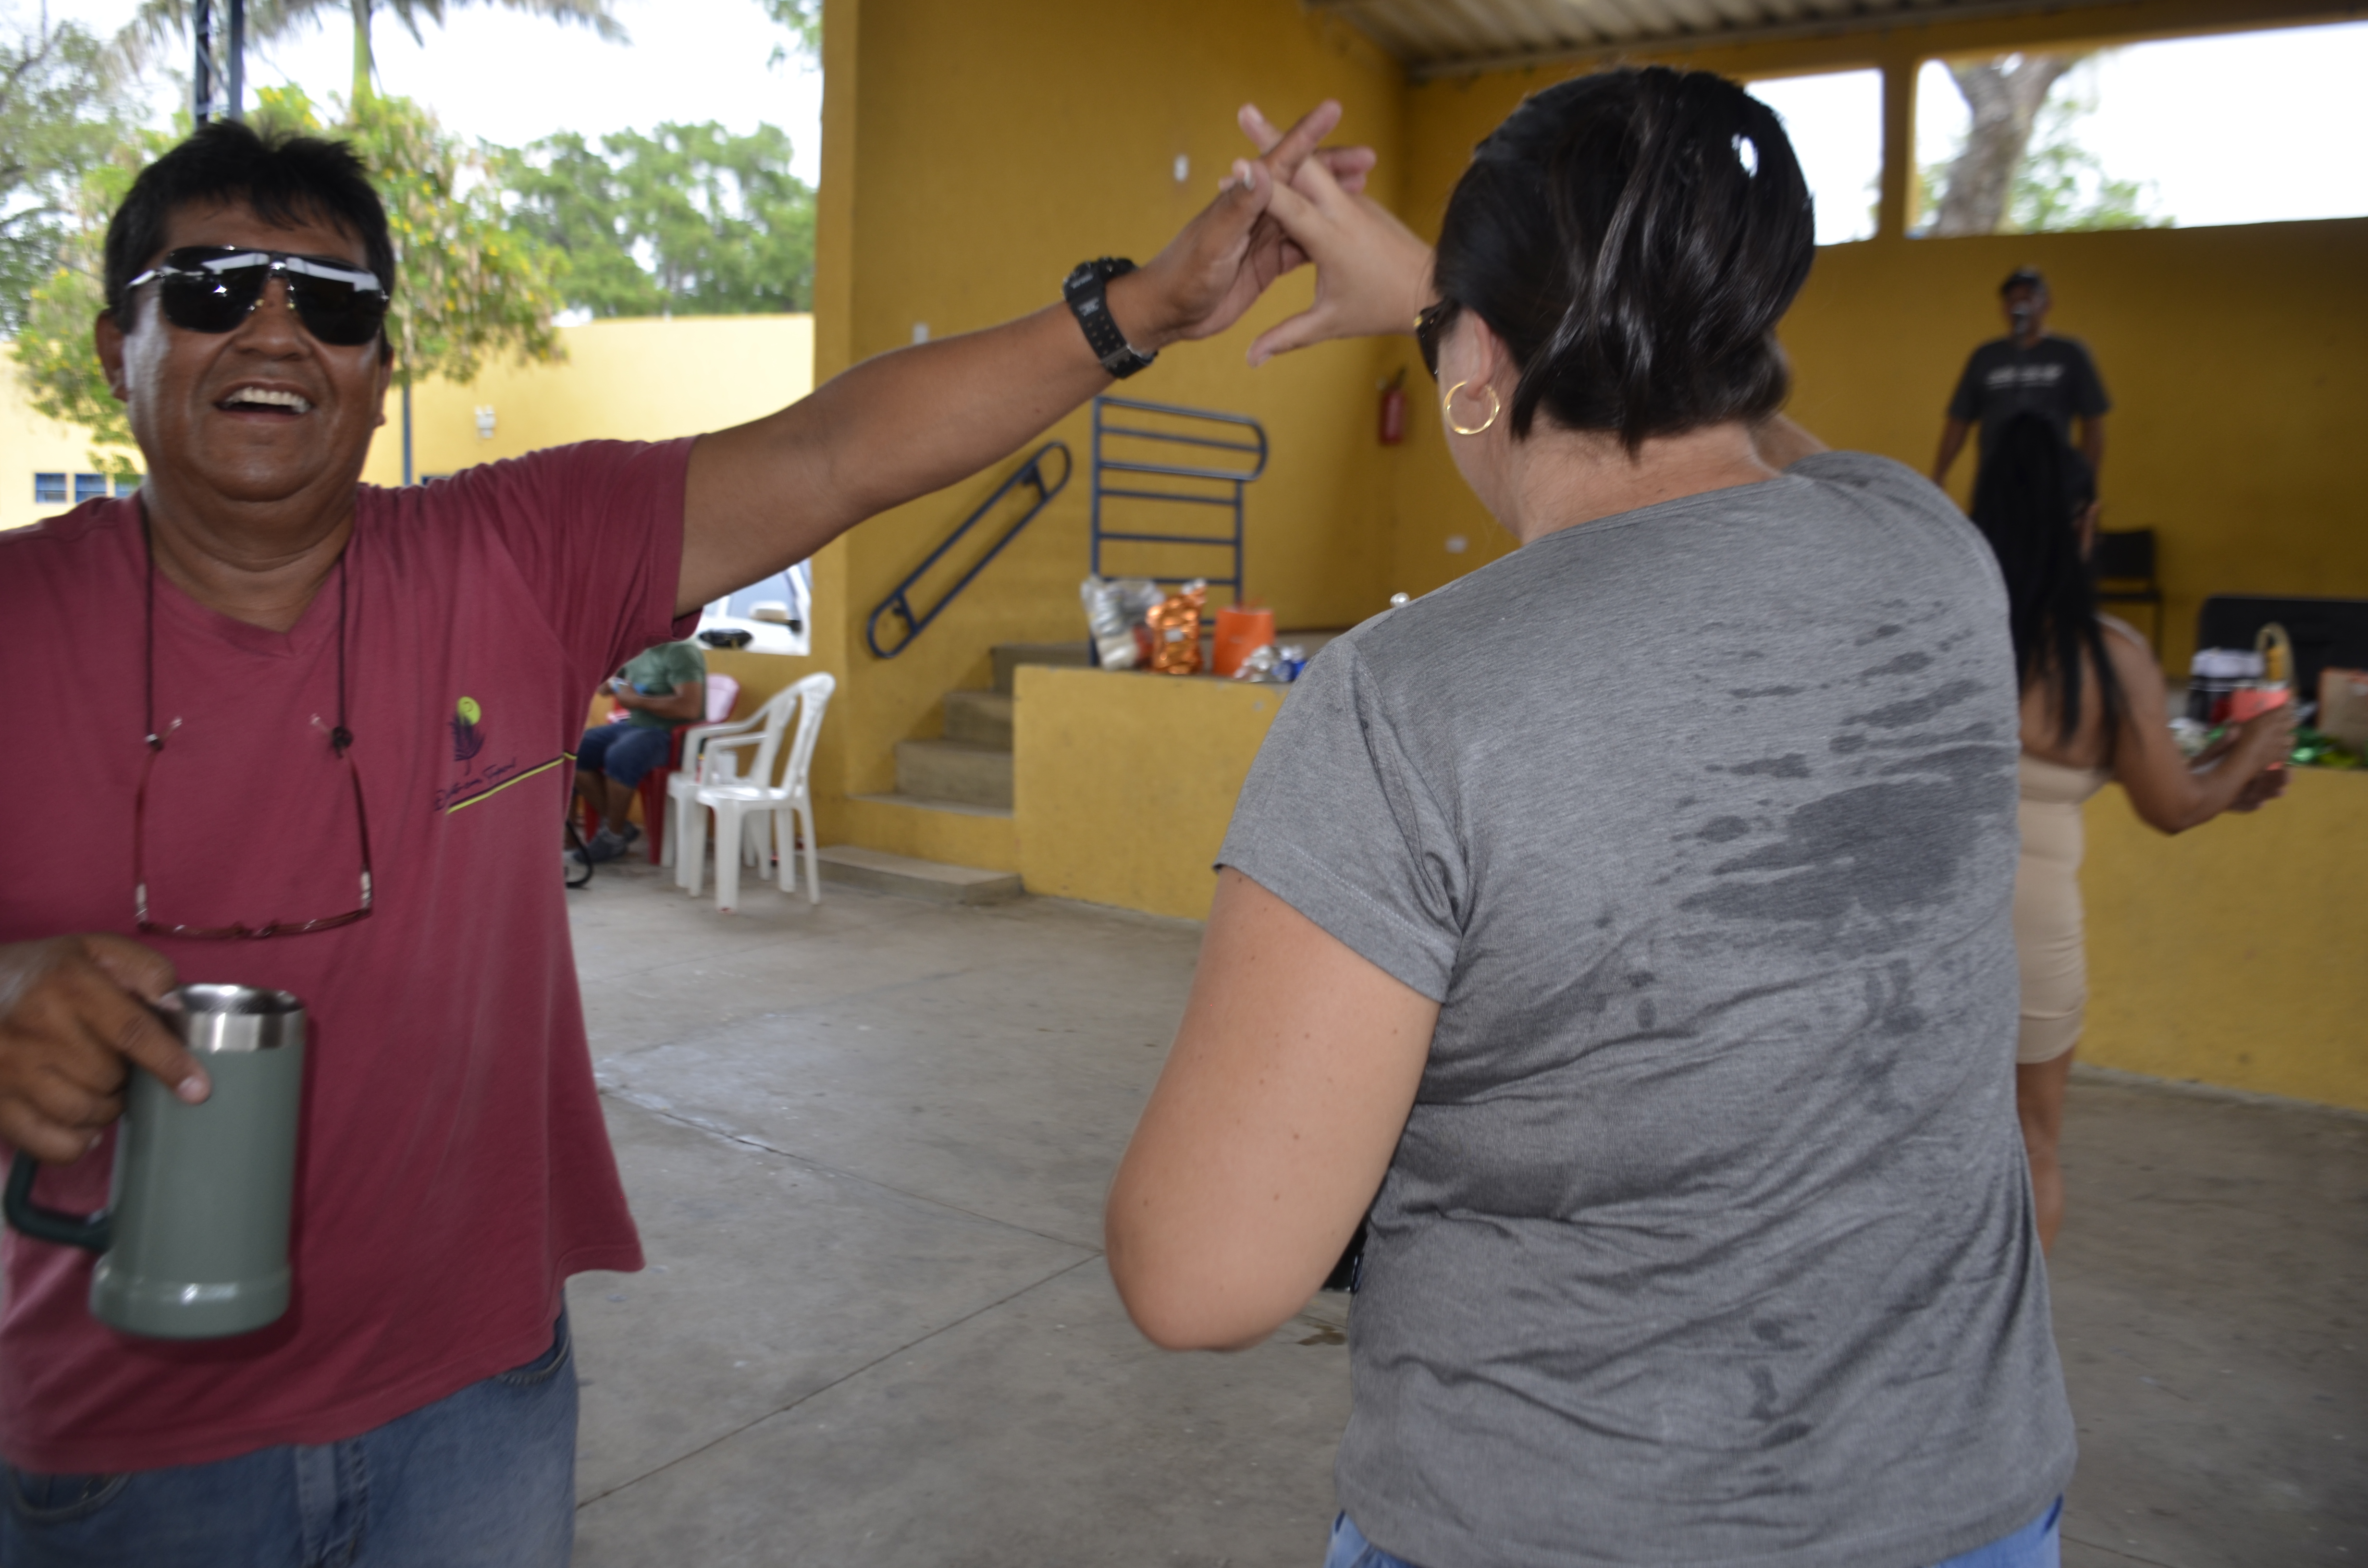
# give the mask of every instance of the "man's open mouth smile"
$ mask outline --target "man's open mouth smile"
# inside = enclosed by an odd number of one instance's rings
[[[293,417],[312,412],[313,402],[297,392],[284,389],[247,386],[236,389],[215,404],[218,409],[232,414],[255,414],[279,417]]]

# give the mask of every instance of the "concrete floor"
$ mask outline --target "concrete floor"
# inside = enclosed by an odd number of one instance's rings
[[[758,886],[730,918],[632,865],[570,896],[594,1052],[617,1149],[653,1267],[641,1276],[581,1276],[571,1290],[584,1387],[577,1564],[596,1568],[689,1563],[1045,1568],[1110,1563],[1315,1568],[1331,1516],[1330,1458],[1349,1404],[1341,1311],[1326,1297],[1260,1347],[1236,1356],[1168,1357],[1135,1336],[1111,1292],[1099,1249],[1102,1189],[1156,1072],[1189,983],[1198,927],[1046,900],[967,910],[831,888],[818,908]],[[2075,1085],[2066,1140],[2073,1207],[2054,1271],[2057,1322],[2084,1450],[2066,1516],[2067,1568],[2234,1568],[2368,1562],[2368,1119],[2089,1077]]]

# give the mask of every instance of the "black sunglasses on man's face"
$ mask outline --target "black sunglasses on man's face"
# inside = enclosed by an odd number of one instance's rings
[[[131,279],[126,291],[156,281],[159,303],[165,319],[184,330],[218,335],[234,331],[259,305],[270,277],[284,278],[290,304],[306,330],[323,344],[349,347],[370,343],[379,336],[390,302],[386,288],[373,273],[341,258],[305,256],[233,245],[201,245],[173,249],[158,265]]]

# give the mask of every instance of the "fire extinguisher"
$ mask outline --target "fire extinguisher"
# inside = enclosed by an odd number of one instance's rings
[[[1382,445],[1392,446],[1403,443],[1406,428],[1406,395],[1404,391],[1405,370],[1401,368],[1387,382],[1382,384],[1379,412],[1379,438]]]

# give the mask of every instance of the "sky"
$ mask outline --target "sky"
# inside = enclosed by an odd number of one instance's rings
[[[2104,52],[2058,85],[2092,93],[2098,108],[2079,123],[2078,140],[2100,157],[2108,176],[2148,185],[2150,211],[2186,226],[2368,215],[2368,161],[2360,157],[2359,102],[2368,76],[2368,22],[2135,44]],[[1865,237],[1880,143],[1880,85],[1876,73],[1863,71],[1757,83],[1751,88],[1784,119],[1818,201],[1819,243]],[[1964,100],[1940,63],[1930,62],[1918,76],[1918,161],[1932,163],[1949,155],[1967,122]]]
[[[799,61],[768,67],[768,58],[787,37],[752,0],[612,0],[612,9],[632,38],[629,46],[605,43],[588,30],[494,6],[448,0],[446,26],[422,21],[422,43],[415,43],[398,20],[381,14],[372,32],[381,91],[418,99],[460,134],[514,147],[564,130],[596,137],[624,129],[647,130],[660,121],[718,121],[743,135],[763,122],[782,127],[793,142],[793,171],[811,183],[819,174],[820,75]],[[294,82],[317,100],[345,93],[351,80],[351,32],[341,5],[325,27],[247,51],[249,87]],[[106,36],[119,30],[137,9],[137,0],[49,0],[52,18],[79,20]],[[169,112],[179,90],[158,72],[154,78],[160,115]],[[13,11],[29,13],[32,0],[15,0]]]

